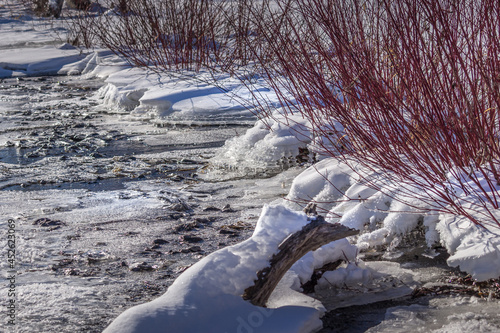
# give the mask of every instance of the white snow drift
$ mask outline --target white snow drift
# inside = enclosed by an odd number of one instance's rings
[[[242,299],[241,296],[246,288],[253,285],[257,271],[267,266],[270,258],[277,250],[279,244],[290,234],[301,229],[309,221],[305,213],[293,211],[279,205],[277,206],[265,206],[252,237],[244,242],[220,250],[209,255],[187,270],[172,284],[164,295],[151,302],[134,307],[121,314],[104,332],[115,333],[163,332],[167,330],[173,332],[204,332],[211,333],[234,332],[288,333],[299,332],[312,332],[322,327],[320,318],[322,306],[312,299],[304,295],[298,297],[293,289],[280,288],[279,308],[259,308]],[[316,256],[306,258],[307,262],[295,264],[295,269],[300,268],[300,275],[311,275],[315,265],[321,265],[326,258],[340,257],[347,253],[351,258],[355,250],[346,240],[334,242],[326,249],[328,256],[319,251]],[[299,277],[298,272],[284,279],[291,286],[297,285]]]

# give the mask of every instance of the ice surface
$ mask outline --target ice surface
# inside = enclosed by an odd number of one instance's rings
[[[416,286],[420,285],[420,280],[428,279],[428,277],[423,277],[420,272],[403,268],[400,264],[386,261],[377,261],[369,262],[355,261],[343,266],[334,271],[325,272],[315,288],[316,296],[324,305],[328,310],[332,310],[351,306],[369,304],[382,301],[400,298],[411,294]]]
[[[461,298],[444,298],[432,300],[430,306],[419,305],[401,306],[389,308],[382,323],[368,330],[367,332],[433,332],[437,333],[474,332],[497,332],[500,319],[497,312],[498,306],[498,302],[489,302],[472,297],[465,297]],[[480,312],[473,310],[478,307],[482,308]]]

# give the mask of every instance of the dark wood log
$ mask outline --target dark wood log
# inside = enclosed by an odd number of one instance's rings
[[[301,285],[301,289],[302,288],[304,293],[307,294],[313,293],[318,282],[326,271],[332,271],[338,268],[341,264],[345,262],[344,258],[333,262],[329,262],[320,268],[315,269],[312,275],[310,280]]]
[[[265,306],[271,294],[284,275],[291,267],[294,263],[310,251],[314,251],[320,247],[333,241],[358,234],[358,230],[352,229],[339,224],[327,223],[322,216],[317,216],[311,222],[298,231],[286,238],[278,247],[278,252],[274,254],[270,261],[270,265],[257,273],[258,278],[253,286],[246,289],[242,297],[257,306]]]

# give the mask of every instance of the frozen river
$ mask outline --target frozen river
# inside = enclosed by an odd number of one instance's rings
[[[33,22],[11,18],[8,8],[1,6],[0,73],[8,78],[0,79],[0,269],[3,283],[0,288],[1,307],[0,332],[100,332],[124,310],[162,295],[177,277],[195,262],[219,249],[241,242],[252,234],[264,204],[278,202],[289,193],[292,183],[308,164],[299,151],[308,142],[298,142],[286,125],[275,123],[273,134],[262,124],[254,126],[255,118],[222,92],[207,83],[147,74],[139,69],[130,69],[105,50],[86,53],[54,41],[53,28],[33,29]],[[307,285],[302,287],[322,301],[327,311],[323,318],[323,332],[500,332],[498,308],[499,283],[495,280],[480,284],[446,265],[447,254],[443,247],[428,251],[425,245],[425,229],[417,228],[404,237],[395,252],[403,255],[388,257],[382,248],[372,248],[358,255],[374,275],[366,284],[346,279],[343,285]],[[247,91],[229,77],[220,77],[234,95],[244,97]],[[106,77],[109,84],[102,95],[95,93],[106,83],[101,79],[88,77]],[[302,166],[296,166],[297,151],[302,159]],[[301,123],[291,124],[301,134]],[[84,72],[91,75],[58,75]],[[315,273],[312,280],[321,277],[321,270]],[[16,327],[5,325],[14,319]],[[223,168],[227,159],[231,168]],[[308,199],[315,194],[305,191]],[[228,144],[226,140],[240,136]],[[270,92],[265,86],[259,91]]]
[[[41,77],[18,79],[4,79],[0,84],[0,190],[1,238],[7,240],[8,218],[15,222],[15,266],[16,321],[19,332],[100,332],[109,322],[126,308],[152,299],[162,293],[184,269],[210,252],[242,240],[250,235],[262,205],[286,194],[286,184],[298,171],[291,170],[267,182],[264,191],[259,179],[231,179],[221,182],[203,179],[209,171],[208,161],[227,139],[244,132],[254,121],[250,119],[199,119],[196,123],[185,119],[167,119],[160,124],[128,117],[126,113],[107,110],[92,96],[103,83],[98,80],[85,80],[79,77]],[[2,268],[9,268],[5,259]],[[8,247],[2,247],[6,255]]]

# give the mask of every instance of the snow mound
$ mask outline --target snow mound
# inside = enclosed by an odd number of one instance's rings
[[[473,278],[482,281],[492,278],[498,278],[500,275],[500,230],[492,228],[486,229],[474,224],[465,218],[446,214],[441,214],[439,222],[436,227],[441,237],[441,241],[451,255],[446,262],[451,266],[459,268],[471,274]]]
[[[247,130],[245,134],[228,140],[219,153],[211,160],[211,164],[219,168],[232,168],[244,171],[253,170],[263,170],[275,167],[282,167],[286,169],[286,164],[293,165],[295,157],[299,155],[301,148],[306,148],[310,141],[310,134],[308,128],[308,122],[300,117],[291,116],[293,120],[288,119],[290,125],[285,125],[283,116],[276,112],[275,119],[266,120],[266,123],[258,120],[253,127]],[[304,139],[301,141],[297,139],[300,135]]]
[[[220,151],[210,161],[214,169],[211,176],[218,179],[233,176],[263,175],[276,173],[306,163],[310,163],[323,158],[320,154],[324,147],[330,145],[324,138],[317,137],[309,120],[304,118],[299,114],[291,114],[279,106],[273,106],[273,103],[279,105],[278,101],[273,101],[274,95],[266,96],[266,100],[272,112],[264,118],[256,122],[253,127],[247,130],[243,135],[235,137],[227,141]],[[342,133],[343,127],[338,123],[330,119],[324,126],[336,133]],[[217,172],[218,168],[224,170],[224,174]]]
[[[252,237],[241,243],[220,250],[209,255],[185,271],[172,285],[165,294],[152,302],[140,305],[127,310],[118,317],[104,332],[108,333],[147,332],[164,332],[166,326],[172,332],[251,332],[272,333],[312,332],[321,328],[322,324],[319,318],[323,309],[318,302],[305,295],[298,295],[299,277],[310,278],[313,269],[329,258],[343,256],[345,252],[354,255],[355,250],[347,241],[343,240],[332,243],[299,261],[283,281],[274,298],[268,305],[276,308],[262,308],[254,306],[240,297],[245,289],[253,284],[257,271],[267,266],[272,254],[276,252],[279,245],[289,234],[299,230],[310,221],[304,212],[296,212],[279,205],[264,207]]]
[[[429,248],[440,242],[451,255],[447,263],[469,273],[477,280],[484,280],[500,277],[500,229],[494,225],[485,224],[481,226],[476,225],[463,217],[442,213],[425,215],[413,206],[405,204],[397,200],[398,193],[393,190],[397,187],[390,184],[378,191],[359,182],[358,171],[369,177],[373,177],[366,170],[353,170],[343,162],[331,158],[326,159],[307,169],[294,180],[287,198],[286,206],[297,209],[300,203],[312,201],[318,202],[319,209],[328,212],[328,221],[339,223],[363,231],[357,238],[356,244],[361,251],[385,245],[389,255],[399,255],[403,253],[389,253],[399,245],[403,237],[413,231],[420,225],[425,233],[425,240]],[[458,200],[475,200],[470,197],[465,198],[459,197]],[[425,208],[421,202],[414,205]],[[383,193],[391,193],[390,197]]]
[[[97,96],[103,100],[103,104],[109,108],[130,111],[133,117],[152,119],[163,119],[167,117],[180,117],[186,119],[195,119],[199,117],[222,116],[252,117],[251,92],[239,81],[227,75],[217,78],[217,85],[213,84],[213,78],[207,73],[202,72],[178,74],[174,73],[157,73],[137,68],[131,68],[115,72],[106,79],[107,85],[100,89]],[[269,91],[270,100],[276,100]],[[257,85],[254,89],[261,89]]]

